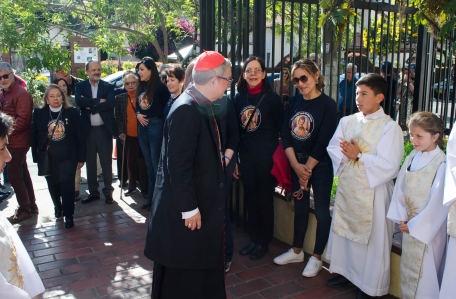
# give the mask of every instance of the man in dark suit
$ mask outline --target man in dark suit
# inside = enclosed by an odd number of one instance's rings
[[[102,190],[107,204],[113,204],[112,191],[113,193],[112,181],[112,138],[118,135],[118,129],[114,115],[115,99],[114,89],[113,85],[100,80],[101,70],[100,64],[96,61],[91,61],[86,64],[86,72],[90,79],[76,84],[76,92],[75,99],[77,104],[81,109],[82,122],[87,136],[87,176],[88,186],[90,194],[87,198],[82,200],[83,205],[84,204],[100,198],[100,194],[98,190],[96,158],[98,153],[103,174],[104,186]]]
[[[221,97],[232,81],[230,63],[217,52],[208,51],[200,55],[193,70],[193,82],[174,103],[165,121],[163,143],[152,204],[144,255],[154,261],[152,295],[153,299],[166,298],[206,298],[217,299],[226,298],[224,286],[223,243],[223,230],[225,210],[225,169],[230,160],[234,151],[223,151],[221,131],[217,123],[212,103]]]

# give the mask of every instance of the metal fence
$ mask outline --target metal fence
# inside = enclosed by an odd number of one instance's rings
[[[404,130],[411,113],[417,111],[430,111],[439,115],[444,122],[447,134],[452,127],[455,120],[455,113],[453,81],[455,71],[454,64],[454,51],[452,42],[438,37],[438,32],[430,33],[422,26],[415,23],[413,14],[418,10],[407,3],[404,7],[399,7],[393,0],[374,1],[353,0],[352,6],[357,15],[349,18],[340,42],[335,42],[333,33],[327,28],[318,28],[318,20],[322,11],[318,0],[301,0],[289,1],[267,0],[201,0],[200,23],[201,50],[215,50],[231,60],[233,67],[233,81],[230,96],[234,97],[236,84],[240,74],[242,62],[251,55],[261,56],[265,61],[271,84],[274,79],[283,80],[280,75],[284,67],[290,69],[294,62],[302,58],[311,58],[315,60],[326,79],[325,93],[337,101],[341,101],[340,114],[350,114],[356,109],[354,103],[346,108],[345,104],[354,102],[355,80],[367,73],[380,73],[382,63],[390,62],[392,67],[391,72],[387,97],[391,98],[391,105],[383,105],[385,112],[393,116]],[[245,215],[245,208],[240,197],[240,186],[235,187],[231,210],[237,215]],[[349,64],[356,65],[355,79],[348,80],[347,68]],[[351,88],[340,89],[342,82]],[[244,220],[238,217],[238,224],[242,225]]]

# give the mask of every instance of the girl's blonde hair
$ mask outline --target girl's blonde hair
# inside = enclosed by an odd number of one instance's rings
[[[431,135],[439,134],[438,139],[437,138],[436,143],[442,150],[444,145],[443,140],[443,123],[441,119],[433,113],[429,112],[417,112],[412,114],[407,124],[408,128],[412,126],[418,126],[426,132],[431,133]]]

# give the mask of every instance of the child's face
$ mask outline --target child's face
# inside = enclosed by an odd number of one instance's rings
[[[427,152],[435,149],[436,147],[436,142],[439,136],[439,134],[432,135],[431,133],[424,131],[421,127],[416,125],[412,125],[409,129],[410,136],[410,140],[417,151]]]
[[[356,101],[358,109],[365,115],[368,115],[376,112],[379,110],[380,104],[384,97],[382,93],[375,95],[372,89],[365,85],[358,85],[356,91]]]

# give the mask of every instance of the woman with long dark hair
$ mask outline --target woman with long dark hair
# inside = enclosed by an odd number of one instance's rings
[[[335,101],[321,91],[325,85],[324,78],[317,66],[312,60],[304,59],[296,62],[293,66],[291,74],[293,83],[301,93],[290,98],[285,110],[285,115],[281,133],[284,149],[291,166],[293,188],[295,192],[294,207],[295,212],[293,246],[290,250],[274,259],[275,264],[283,265],[294,262],[304,262],[303,245],[307,229],[310,210],[310,187],[314,193],[315,216],[317,220],[316,239],[314,250],[301,276],[310,277],[316,276],[322,267],[321,257],[327,242],[331,225],[330,206],[330,198],[333,179],[333,170],[332,163],[326,148],[337,127],[338,121],[337,106]]]
[[[159,79],[157,67],[153,59],[149,57],[144,57],[136,66],[136,71],[140,80],[136,93],[137,104],[136,107],[136,115],[139,123],[138,128],[138,135],[141,149],[146,162],[149,182],[148,187],[148,201],[141,208],[146,209],[150,209],[155,183],[163,136],[164,114],[164,109],[170,96],[168,89]]]
[[[74,225],[73,221],[75,192],[75,187],[74,180],[77,168],[82,168],[86,160],[86,141],[85,136],[80,124],[80,116],[76,108],[68,106],[65,100],[65,95],[58,85],[52,84],[46,90],[44,96],[44,107],[34,109],[32,127],[32,151],[33,161],[37,163],[37,157],[38,151],[44,150],[49,135],[53,132],[49,148],[47,149],[50,163],[51,175],[46,176],[49,192],[53,201],[56,219],[65,216],[65,228],[72,228]]]
[[[247,208],[248,224],[249,233],[251,241],[247,246],[240,250],[240,255],[250,255],[250,259],[255,260],[262,258],[269,250],[268,245],[272,240],[274,221],[274,212],[273,201],[276,181],[271,172],[273,161],[272,157],[278,145],[279,139],[279,133],[283,118],[283,108],[280,97],[272,89],[267,78],[264,62],[258,57],[249,57],[243,65],[237,87],[238,92],[234,98],[234,106],[239,120],[241,139],[239,150],[239,168],[235,172],[235,176],[240,173],[244,189],[244,197]]]

